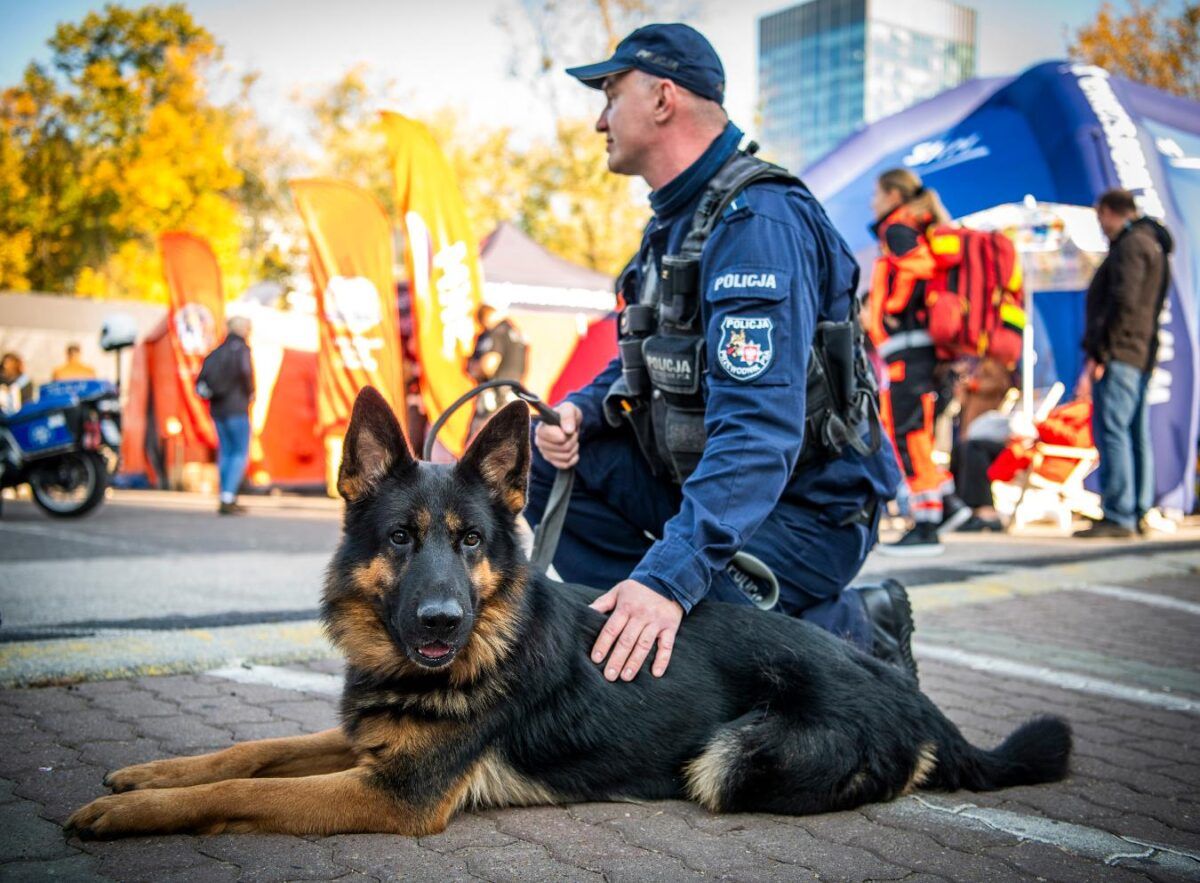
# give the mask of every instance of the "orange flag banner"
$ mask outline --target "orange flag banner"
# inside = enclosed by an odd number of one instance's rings
[[[195,384],[205,357],[224,337],[224,300],[221,271],[211,248],[203,238],[188,233],[171,231],[160,235],[159,243],[169,295],[168,331],[181,389],[185,433],[212,449],[217,447],[216,431],[207,407],[195,392]]]
[[[404,378],[398,322],[391,227],[383,209],[369,193],[351,185],[328,179],[304,179],[290,182],[291,193],[307,231],[312,275],[316,294],[319,343],[317,362],[317,418],[319,431],[328,438],[344,435],[357,391],[367,385],[375,386],[404,422]]]
[[[446,158],[425,125],[396,113],[384,112],[383,121],[390,148],[397,189],[397,209],[404,222],[408,276],[412,298],[421,375],[421,393],[430,422],[436,420],[450,403],[475,385],[464,369],[473,350],[477,329],[475,316],[482,297],[483,283],[478,244],[468,224],[461,192]],[[462,455],[474,409],[467,405],[456,412],[439,435],[439,441],[456,456]]]

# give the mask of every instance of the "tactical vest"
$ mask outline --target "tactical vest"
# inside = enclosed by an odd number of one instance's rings
[[[752,143],[746,151],[737,151],[708,183],[678,255],[664,255],[657,273],[650,254],[641,270],[641,288],[635,304],[629,296],[619,318],[619,349],[623,374],[610,388],[604,402],[605,419],[615,427],[627,421],[655,475],[683,483],[699,464],[706,440],[704,376],[708,369],[700,283],[700,262],[703,246],[728,206],[752,182],[773,180],[804,187],[800,180],[782,168],[752,156],[757,147]],[[879,448],[878,393],[873,371],[866,358],[856,296],[852,291],[849,317],[843,322],[821,321],[816,328],[808,365],[804,440],[796,470],[840,456],[847,445],[867,455]],[[635,270],[631,264],[622,275],[617,288],[623,291]],[[870,443],[861,437],[869,431]]]

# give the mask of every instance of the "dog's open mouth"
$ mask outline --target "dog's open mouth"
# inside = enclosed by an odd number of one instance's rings
[[[449,661],[454,654],[455,650],[452,646],[440,641],[434,641],[417,647],[417,652],[422,660],[433,664],[442,664]]]

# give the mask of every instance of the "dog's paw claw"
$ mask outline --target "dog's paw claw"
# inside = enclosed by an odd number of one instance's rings
[[[122,793],[135,790],[154,788],[173,787],[176,783],[173,777],[167,774],[168,770],[164,768],[163,762],[156,761],[131,766],[110,772],[104,778],[103,783],[115,793]]]
[[[106,812],[105,801],[112,801],[112,797],[104,797],[93,801],[81,808],[71,815],[65,826],[65,830],[68,836],[75,836],[82,840],[100,839],[105,836],[106,825],[105,820]]]

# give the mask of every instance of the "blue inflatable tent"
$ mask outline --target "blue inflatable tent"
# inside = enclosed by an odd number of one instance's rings
[[[1048,61],[1011,78],[977,79],[862,129],[802,175],[867,269],[876,252],[869,230],[870,199],[877,175],[888,168],[907,166],[938,190],[952,216],[959,218],[998,206],[1031,202],[1091,207],[1101,192],[1119,186],[1134,192],[1143,211],[1163,221],[1177,240],[1172,263],[1173,283],[1161,322],[1159,363],[1150,394],[1159,506],[1189,512],[1194,504],[1200,374],[1200,104],[1113,76],[1094,66]],[[1034,331],[1041,359],[1071,390],[1080,367],[1083,291],[1034,295]]]

